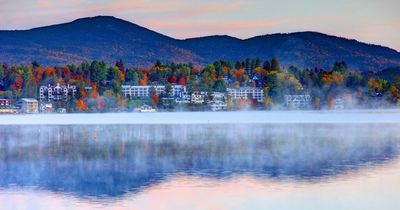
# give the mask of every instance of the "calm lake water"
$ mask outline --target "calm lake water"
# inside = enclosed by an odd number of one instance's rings
[[[98,209],[110,210],[138,209],[165,210],[210,209],[214,210],[235,209],[311,209],[400,210],[400,133],[399,124],[343,124],[278,124],[160,125],[8,125],[0,125],[0,210],[39,209]]]

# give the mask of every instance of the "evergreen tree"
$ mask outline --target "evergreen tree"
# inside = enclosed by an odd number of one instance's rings
[[[277,58],[273,58],[271,61],[271,70],[278,71],[278,73],[281,69],[279,61]]]
[[[264,62],[263,69],[269,72],[270,70],[271,72],[271,65],[269,61],[268,60]]]

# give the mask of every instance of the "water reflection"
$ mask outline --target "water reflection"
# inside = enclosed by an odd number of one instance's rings
[[[399,155],[400,133],[394,124],[382,125],[326,125],[286,125],[254,124],[249,125],[110,125],[40,126],[0,126],[0,188],[7,188],[11,186],[30,187],[57,192],[69,193],[82,197],[115,197],[130,193],[135,193],[176,175],[196,176],[223,179],[242,174],[264,178],[280,180],[319,182],[328,177],[367,166],[386,163]]]

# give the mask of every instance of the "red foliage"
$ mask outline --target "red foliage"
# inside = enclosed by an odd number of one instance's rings
[[[157,105],[159,101],[159,98],[157,94],[155,94],[152,96],[153,104],[156,105]]]
[[[43,75],[45,71],[42,67],[37,68],[34,72],[34,81],[37,86],[42,79]]]
[[[13,85],[12,86],[13,89],[17,91],[21,91],[23,84],[23,78],[21,76],[17,76],[15,79],[15,81]]]
[[[240,69],[238,70],[237,70],[234,72],[236,77],[237,81],[240,81],[242,78],[245,72],[244,69]]]
[[[178,81],[178,84],[181,85],[186,85],[186,79],[184,77],[180,77]]]
[[[177,80],[176,76],[174,76],[168,81],[171,83],[176,83],[177,81]]]

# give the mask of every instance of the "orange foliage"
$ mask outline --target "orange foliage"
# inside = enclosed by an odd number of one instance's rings
[[[145,80],[140,80],[139,82],[140,86],[146,86],[147,85],[147,81]]]
[[[82,98],[86,98],[88,94],[87,94],[86,90],[82,89],[79,91]]]
[[[13,85],[12,86],[13,89],[17,91],[21,91],[23,83],[23,78],[21,76],[17,76],[15,79],[15,81]]]
[[[56,71],[55,68],[49,68],[51,67],[47,68],[45,74],[46,72],[46,77],[51,77],[56,75]]]
[[[391,86],[390,90],[392,95],[392,97],[394,100],[398,98],[398,95],[399,91],[396,86]]]
[[[192,68],[191,73],[194,74],[198,74],[199,72],[199,70],[195,68]]]
[[[43,75],[45,71],[42,67],[37,68],[34,72],[34,81],[37,86],[42,79]]]
[[[242,78],[245,72],[244,69],[240,69],[238,70],[237,70],[234,72],[236,77],[237,81],[240,81]]]
[[[325,74],[322,78],[322,82],[325,84],[329,85],[333,83],[333,81],[331,77],[330,78],[329,74]]]
[[[72,74],[71,73],[68,67],[63,67],[61,68],[62,76],[63,77],[68,77]]]
[[[146,86],[147,84],[148,78],[147,73],[143,72],[142,71],[143,76],[143,79],[139,81],[139,84],[142,86]]]
[[[97,99],[99,96],[99,94],[96,88],[93,88],[91,94],[94,99]]]
[[[120,107],[122,104],[122,96],[119,94],[117,94],[117,102]]]
[[[81,111],[86,111],[88,108],[86,103],[82,100],[78,100],[76,103],[76,107]]]

